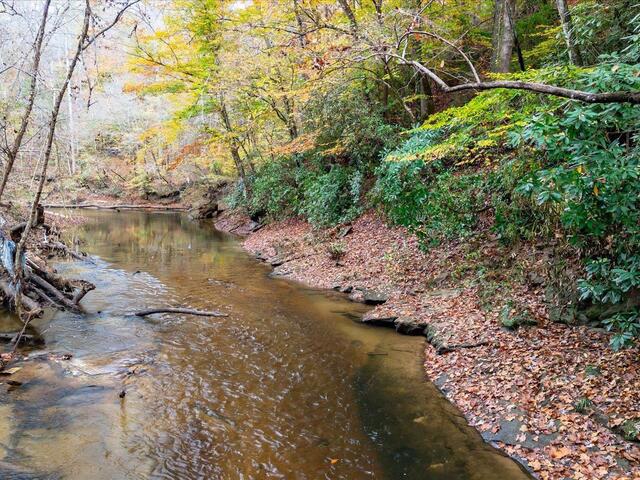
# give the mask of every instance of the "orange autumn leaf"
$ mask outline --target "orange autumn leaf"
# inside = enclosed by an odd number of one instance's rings
[[[552,458],[557,459],[561,459],[571,454],[571,450],[569,448],[565,447],[561,447],[559,448],[551,448],[551,449],[550,453]]]

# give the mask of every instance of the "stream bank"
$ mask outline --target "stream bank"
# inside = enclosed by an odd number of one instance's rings
[[[272,275],[293,279],[317,288],[332,289],[349,294],[351,298],[377,306],[363,317],[366,323],[390,326],[402,333],[427,336],[424,367],[428,376],[465,415],[470,425],[476,427],[485,439],[528,466],[539,478],[612,479],[640,478],[640,452],[634,430],[640,419],[640,402],[635,392],[640,389],[637,347],[616,353],[609,348],[609,333],[583,326],[569,326],[550,321],[544,297],[545,285],[536,275],[526,275],[524,281],[512,281],[509,292],[526,311],[527,323],[513,331],[503,327],[505,316],[520,314],[514,311],[487,309],[487,285],[463,281],[465,271],[481,258],[497,264],[515,252],[506,252],[494,240],[474,245],[472,251],[464,244],[443,245],[426,253],[419,249],[417,239],[400,228],[391,228],[374,213],[367,213],[349,225],[327,230],[314,230],[303,220],[291,219],[262,226],[238,213],[225,212],[215,221],[216,229],[246,236],[243,247],[273,267]],[[548,261],[547,252],[529,249],[531,266]],[[493,296],[500,296],[502,292],[495,290]]]

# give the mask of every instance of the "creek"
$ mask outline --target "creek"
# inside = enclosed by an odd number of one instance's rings
[[[81,301],[89,315],[58,312],[38,320],[35,325],[47,342],[11,378],[24,383],[18,387],[0,386],[0,477],[15,479],[39,478],[90,479],[372,479],[530,479],[518,464],[490,447],[426,378],[422,366],[424,338],[401,336],[391,330],[366,326],[356,322],[368,307],[350,302],[337,293],[313,290],[269,275],[270,269],[245,253],[237,239],[215,231],[210,224],[196,224],[180,214],[137,212],[80,211],[87,221],[72,233],[94,262],[64,261],[55,265],[61,274],[91,281],[98,287]],[[156,306],[185,306],[228,313],[222,318],[167,314],[138,318],[129,313]],[[0,325],[5,332],[16,329],[15,321],[6,314],[0,318]]]

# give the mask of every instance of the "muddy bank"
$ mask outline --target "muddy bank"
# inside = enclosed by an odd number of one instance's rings
[[[363,319],[373,324],[390,326],[402,333],[426,336],[425,369],[429,377],[481,433],[485,439],[526,464],[539,478],[640,479],[640,450],[636,439],[640,416],[638,348],[615,353],[608,347],[609,335],[601,330],[550,322],[544,299],[545,282],[535,275],[525,275],[510,282],[509,295],[519,307],[514,309],[498,287],[490,290],[487,284],[470,281],[465,272],[483,261],[498,264],[513,254],[489,239],[472,246],[461,244],[444,245],[425,253],[419,249],[417,239],[400,228],[391,228],[371,212],[351,224],[330,230],[315,231],[304,221],[293,219],[261,226],[238,214],[224,213],[216,220],[216,228],[247,236],[243,247],[274,267],[273,274],[300,281],[314,287],[333,289],[349,294],[352,299],[378,305]],[[536,263],[546,262],[545,252],[529,251],[532,273]],[[520,319],[521,328],[506,329],[513,317]]]

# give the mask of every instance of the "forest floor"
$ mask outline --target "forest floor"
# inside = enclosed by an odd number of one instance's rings
[[[485,439],[524,464],[541,479],[640,479],[640,450],[636,428],[640,418],[640,371],[638,347],[614,353],[609,346],[610,334],[600,329],[551,322],[544,300],[545,280],[537,273],[548,259],[549,250],[526,244],[510,250],[488,235],[471,242],[446,244],[423,253],[416,238],[401,228],[390,228],[376,213],[367,213],[349,225],[327,230],[315,230],[303,220],[290,219],[261,227],[240,214],[225,211],[215,222],[218,229],[246,236],[243,247],[274,267],[274,273],[315,287],[335,289],[349,294],[352,299],[378,305],[362,320],[372,324],[387,325],[407,334],[424,334],[428,339],[424,364],[427,375],[481,433]],[[525,315],[527,325],[510,331],[503,326],[504,317]]]

